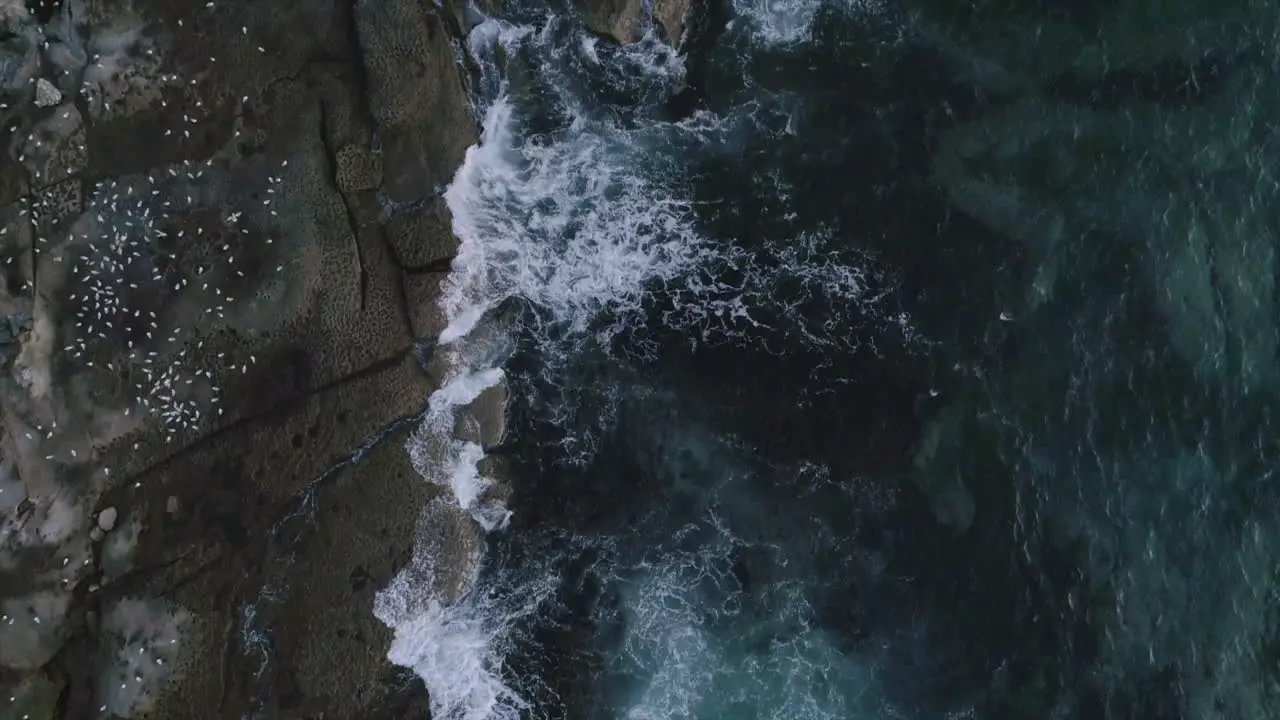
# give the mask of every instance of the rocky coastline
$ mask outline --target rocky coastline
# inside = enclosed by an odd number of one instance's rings
[[[428,350],[446,322],[435,303],[457,247],[442,192],[478,135],[458,49],[476,15],[460,5],[398,0],[335,2],[0,0],[0,400],[0,716],[17,718],[430,717],[422,681],[385,660],[392,633],[373,613],[374,598],[426,543],[448,558],[422,580],[465,590],[482,537],[474,520],[415,472],[404,446],[445,368]],[[491,446],[502,442],[506,395],[499,385],[476,399],[457,431]],[[587,11],[592,26],[625,42],[636,40],[642,7],[633,4]],[[668,37],[680,37],[684,10],[666,3],[654,10]]]

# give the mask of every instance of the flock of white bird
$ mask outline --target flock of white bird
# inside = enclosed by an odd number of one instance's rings
[[[200,265],[183,267],[178,252],[165,252],[163,244],[194,247],[199,243],[215,243],[217,236],[198,226],[193,232],[176,228],[189,218],[182,214],[203,209],[197,188],[215,162],[208,160],[201,163],[185,162],[149,176],[143,181],[102,181],[88,189],[79,218],[58,218],[58,202],[36,193],[21,203],[18,214],[35,231],[31,269],[35,273],[43,253],[52,261],[71,264],[70,300],[74,325],[61,328],[68,340],[61,352],[84,367],[125,375],[132,383],[137,408],[156,417],[168,443],[198,429],[208,417],[222,415],[214,371],[193,366],[212,357],[245,374],[257,358],[251,355],[235,364],[222,351],[214,356],[204,353],[205,340],[201,334],[215,318],[224,321],[234,298],[217,286],[218,277],[246,276],[235,264],[235,250],[225,241],[212,253],[221,267]],[[194,328],[161,328],[165,319],[134,304],[141,300],[158,307],[171,306],[178,292],[187,297],[195,289],[209,296]],[[197,99],[193,111],[181,113],[181,126],[165,130],[163,135],[189,138],[205,107]],[[240,222],[242,211],[223,215],[218,233],[251,234]],[[277,216],[272,203],[282,177],[270,176],[264,206],[271,216]],[[89,104],[102,102],[102,89],[86,81],[81,90]],[[71,227],[64,238],[51,240],[44,233],[60,219]],[[45,139],[32,136],[17,160],[24,163],[30,150],[45,150]],[[136,671],[128,672],[122,691],[131,679],[141,692],[145,677]],[[163,85],[178,85],[179,76],[163,73],[154,79]],[[60,0],[39,0],[27,7],[56,9]],[[62,138],[76,151],[88,157],[80,138]],[[35,429],[48,440],[54,436],[57,422]],[[33,609],[30,622],[40,626],[42,620]],[[12,625],[16,619],[5,613],[0,622]],[[160,652],[152,652],[156,665],[165,663]],[[22,292],[37,290],[30,280]],[[51,84],[44,78],[33,78],[32,83]],[[0,243],[9,229],[0,225]],[[147,50],[148,59],[156,59],[155,50]],[[214,10],[216,2],[207,2],[205,9]],[[105,62],[98,56],[92,56],[91,63]],[[162,98],[158,102],[163,109],[170,103]],[[165,644],[178,642],[171,636]]]

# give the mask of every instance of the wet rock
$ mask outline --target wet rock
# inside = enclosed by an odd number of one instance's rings
[[[438,95],[432,86],[442,81],[449,81],[447,74],[430,72],[439,68],[435,61],[446,58],[438,41],[446,31],[419,4],[405,0],[389,0],[385,2],[365,1],[356,4],[356,23],[362,48],[364,65],[369,74],[369,101],[374,120],[384,128],[394,128],[419,121],[427,104],[437,101]]]
[[[642,0],[601,0],[593,2],[580,2],[579,8],[588,27],[612,38],[619,43],[625,44],[637,41],[643,34],[642,16],[643,4]]]
[[[485,389],[459,414],[454,434],[455,438],[476,443],[485,448],[499,446],[505,437],[505,414],[509,393],[505,379]]]
[[[293,593],[298,574],[311,567],[335,588],[346,583],[353,565],[368,567],[375,580],[383,577],[374,569],[394,558],[396,543],[408,543],[421,502],[415,492],[429,488],[418,476],[382,472],[405,458],[402,444],[390,443],[385,464],[377,453],[356,466],[357,474],[316,496],[325,512],[316,520],[327,541],[303,566],[294,567],[285,556],[279,576],[257,577],[250,564],[263,556],[274,525],[309,484],[331,467],[333,448],[352,449],[381,429],[388,416],[413,415],[424,405],[430,389],[415,360],[407,354],[391,366],[318,393],[285,412],[254,419],[139,478],[144,485],[165,489],[164,494],[148,494],[140,514],[148,519],[131,554],[133,567],[166,567],[150,581],[158,588],[181,585],[169,598],[187,609],[202,632],[189,641],[193,667],[207,667],[229,653],[243,653],[240,636],[222,634],[214,630],[244,622],[243,610],[257,602],[263,589]],[[361,629],[367,639],[379,624],[348,590],[340,596],[299,593],[296,601],[282,606],[272,625],[288,628],[289,641],[312,649],[288,653],[280,672],[328,678],[316,686],[321,696],[314,707],[357,705],[368,697],[337,681],[356,655],[371,674],[388,669],[384,657],[353,636],[340,651],[331,630],[314,633],[329,621]],[[160,710],[176,718],[198,716],[200,706],[222,695],[217,675],[187,672],[160,701]],[[164,522],[170,498],[177,496],[185,509],[181,523]],[[251,708],[255,695],[246,691],[229,701],[236,707]],[[243,665],[246,683],[258,659],[252,654]],[[409,513],[410,521],[392,522],[399,512]],[[396,483],[379,492],[378,483]],[[330,513],[330,498],[340,504]],[[360,513],[354,519],[344,508]]]
[[[85,26],[83,5],[76,0],[62,0],[61,5],[44,27],[44,40],[47,45],[44,49],[44,59],[57,73],[57,87],[64,96],[76,96],[80,90],[78,83],[84,69],[90,63],[86,42],[89,34]]]
[[[587,25],[595,31],[610,36],[622,45],[639,41],[647,31],[644,20],[644,0],[580,0],[578,6]],[[673,47],[680,48],[685,26],[688,22],[692,6],[691,0],[652,0],[652,19],[658,24]]]
[[[27,336],[32,327],[32,319],[30,313],[17,307],[16,303],[9,306],[16,311],[0,319],[0,367],[7,369],[20,352],[22,339]]]
[[[274,606],[290,608],[271,622],[273,643],[281,666],[289,668],[296,688],[295,711],[298,715],[329,713],[342,717],[359,717],[367,708],[385,705],[401,693],[399,681],[387,671],[385,658],[393,641],[393,631],[373,614],[380,590],[390,583],[401,562],[412,551],[416,522],[437,491],[416,475],[404,451],[405,431],[388,438],[365,459],[316,492],[316,529],[285,571],[287,596]],[[450,535],[446,526],[435,526],[443,543],[442,560],[470,558],[457,543],[473,539],[468,535]],[[326,628],[324,633],[313,632],[317,624]],[[443,580],[458,583],[456,575]],[[466,575],[466,567],[453,570]],[[264,602],[262,612],[271,612]]]
[[[24,0],[0,0],[0,22],[8,22],[25,18],[28,13]]]
[[[457,245],[439,195],[464,160],[466,149],[478,140],[478,128],[457,70],[448,22],[417,3],[406,0],[387,2],[364,2],[357,4],[356,17],[363,63],[370,80],[370,108],[381,144],[382,182],[378,193],[389,230],[387,237],[401,266],[418,268],[454,255]]]
[[[159,104],[166,90],[180,86],[181,78],[165,67],[165,38],[136,11],[122,9],[109,18],[89,22],[86,52],[92,60],[84,69],[79,90],[93,122],[105,122],[130,117],[148,110]],[[69,62],[74,63],[76,55],[71,53]]]
[[[670,42],[674,47],[681,48],[684,43],[684,30],[694,6],[691,0],[653,0],[653,12],[655,20],[662,26]]]
[[[131,517],[106,536],[99,553],[99,565],[103,582],[109,585],[117,579],[136,569],[135,556],[142,530],[141,523]]]
[[[424,613],[432,603],[452,604],[459,599],[473,586],[483,543],[483,530],[473,518],[448,498],[439,498],[431,502],[422,512],[414,542],[413,559],[377,597],[377,615],[390,625],[401,625]]]
[[[397,208],[391,211],[386,226],[387,239],[395,249],[401,265],[413,273],[428,271],[445,272],[457,251],[457,240],[452,236],[450,216],[441,198],[433,198],[411,208]]]

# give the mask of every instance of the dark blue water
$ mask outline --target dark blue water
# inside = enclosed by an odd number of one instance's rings
[[[573,18],[524,3],[473,32],[477,105],[487,132],[449,196],[464,248],[453,316],[480,304],[511,319],[512,355],[502,364],[512,395],[508,442],[490,456],[512,480],[511,524],[490,534],[480,579],[462,615],[491,652],[472,675],[423,672],[436,692],[488,672],[498,695],[436,706],[445,718],[1256,718],[1275,717],[1276,432],[1275,133],[1274,11],[1260,4],[1100,2],[708,4],[678,57],[655,37],[623,49],[593,38]]]

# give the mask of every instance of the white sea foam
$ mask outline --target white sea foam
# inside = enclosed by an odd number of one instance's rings
[[[737,16],[748,19],[756,33],[761,39],[770,44],[791,44],[807,38],[814,18],[822,4],[822,0],[736,0],[734,4]]]
[[[538,144],[520,136],[512,102],[501,94],[480,104],[485,118],[481,142],[470,150],[445,196],[460,245],[441,299],[447,327],[438,340],[443,385],[431,396],[426,416],[408,447],[415,468],[429,481],[448,486],[455,501],[489,531],[504,526],[509,513],[484,498],[493,481],[481,472],[484,450],[473,438],[458,437],[461,413],[487,389],[505,381],[499,364],[502,329],[492,321],[499,306],[512,297],[523,300],[564,336],[584,335],[595,319],[606,312],[622,323],[639,312],[646,284],[676,279],[697,263],[699,243],[690,226],[690,207],[636,172],[635,149],[624,134],[579,118],[566,136]],[[434,557],[418,558],[419,553],[441,553],[441,548],[415,548],[415,558],[378,597],[376,615],[396,631],[390,661],[413,669],[427,684],[434,717],[450,720],[499,720],[518,717],[527,704],[503,677],[502,664],[512,623],[535,608],[543,595],[525,583],[506,600],[483,587],[473,587],[457,602],[448,602],[432,582],[423,581],[423,568],[438,573]],[[499,46],[509,51],[529,37],[531,31],[487,19],[471,31],[472,51],[488,71],[483,81],[492,80]]]
[[[520,46],[533,32],[533,27],[513,24],[498,18],[485,17],[483,21],[471,28],[465,47],[475,61],[479,72],[472,77],[475,82],[471,98],[474,114],[479,118],[485,117],[492,102],[501,95],[503,72],[498,63],[502,55],[515,53]]]
[[[468,512],[488,531],[504,527],[511,514],[501,505],[481,503],[484,493],[495,483],[480,471],[479,465],[485,456],[483,447],[475,440],[458,436],[459,416],[486,391],[504,382],[504,373],[500,367],[483,367],[472,372],[460,363],[469,357],[485,357],[473,343],[453,350],[450,371],[454,373],[431,395],[427,413],[407,444],[410,460],[416,471],[429,482],[449,488],[457,505]]]
[[[759,601],[737,587],[728,572],[733,539],[707,543],[697,552],[671,552],[646,562],[639,577],[622,584],[627,627],[613,671],[642,680],[620,716],[630,720],[693,720],[706,717],[736,717],[747,707],[752,716],[774,720],[857,720],[861,718],[890,717],[882,689],[876,681],[874,659],[857,656],[835,646],[820,625],[814,622],[803,586],[785,582],[763,591],[769,594],[770,621],[762,624],[751,613],[743,614],[743,606]]]
[[[526,703],[508,688],[500,674],[501,655],[494,649],[495,629],[487,625],[487,619],[468,603],[449,606],[434,601],[426,611],[408,618],[396,626],[395,637],[388,655],[390,662],[411,668],[421,677],[427,680],[432,716],[447,720],[516,720]]]
[[[505,583],[508,592],[497,591],[494,584],[472,588],[458,602],[444,602],[433,592],[431,583],[418,579],[413,582],[396,582],[378,595],[374,614],[396,632],[387,658],[392,662],[411,669],[424,680],[428,690],[432,716],[441,720],[517,720],[530,705],[512,687],[504,675],[504,658],[510,649],[512,628],[517,621],[535,611],[550,593],[551,582],[521,584],[518,592],[510,592],[511,584]]]
[[[467,433],[465,411],[488,389],[505,381],[501,367],[506,332],[498,318],[502,307],[514,298],[529,309],[544,359],[567,356],[586,343],[608,350],[611,340],[645,322],[657,295],[668,299],[668,322],[706,335],[740,335],[751,326],[749,307],[796,274],[786,266],[804,263],[805,292],[835,294],[841,303],[866,296],[871,286],[859,269],[842,266],[817,243],[761,256],[708,243],[695,231],[693,201],[674,183],[675,173],[657,166],[674,136],[714,137],[725,123],[704,113],[679,125],[642,121],[637,128],[588,112],[573,95],[574,52],[594,64],[619,64],[609,72],[642,74],[641,92],[679,83],[684,68],[662,43],[641,43],[609,54],[572,36],[565,47],[541,47],[563,42],[552,19],[537,32],[488,19],[470,31],[470,50],[482,69],[476,106],[484,118],[481,142],[472,147],[445,194],[460,245],[440,300],[446,323],[436,351],[441,383],[408,447],[413,466],[429,481],[449,488],[451,499],[489,532],[505,526],[510,513],[489,494],[494,481],[484,475],[484,448]],[[447,599],[422,573],[437,571],[431,547],[415,547],[414,559],[379,596],[375,614],[396,631],[389,660],[412,669],[426,681],[435,717],[451,720],[515,719],[527,706],[502,669],[514,622],[536,610],[553,585],[530,586],[528,577],[496,594],[501,582],[478,579],[460,599]],[[546,56],[542,72],[569,119],[550,132],[527,136],[516,99],[505,91],[497,63],[524,43],[537,43]],[[662,631],[688,657],[713,650],[702,630],[690,625]],[[637,705],[635,718],[661,711],[683,683],[655,678],[652,701]],[[688,687],[688,698],[706,696],[706,685]],[[729,283],[717,275],[727,270],[740,279]]]
[[[487,389],[503,381],[504,373],[501,368],[493,367],[479,369],[473,372],[459,372],[432,394],[431,409],[427,417],[427,423],[445,430],[438,423],[443,422],[447,416],[441,408],[456,407],[468,404],[474,400]]]
[[[481,143],[472,148],[445,196],[454,215],[454,229],[462,243],[446,286],[443,305],[450,324],[441,341],[450,342],[468,334],[482,315],[509,297],[520,297],[569,335],[585,333],[592,321],[607,313],[620,325],[639,312],[647,287],[684,277],[704,259],[705,246],[692,227],[690,202],[672,195],[638,172],[645,151],[626,133],[606,127],[590,127],[586,120],[562,142],[539,143],[515,136],[512,103],[500,98],[490,109]]]
[[[884,0],[785,0],[733,0],[735,15],[748,21],[757,40],[767,45],[788,45],[804,41],[810,37],[814,20],[825,5],[835,5],[839,9],[856,12],[871,13],[883,10]]]

